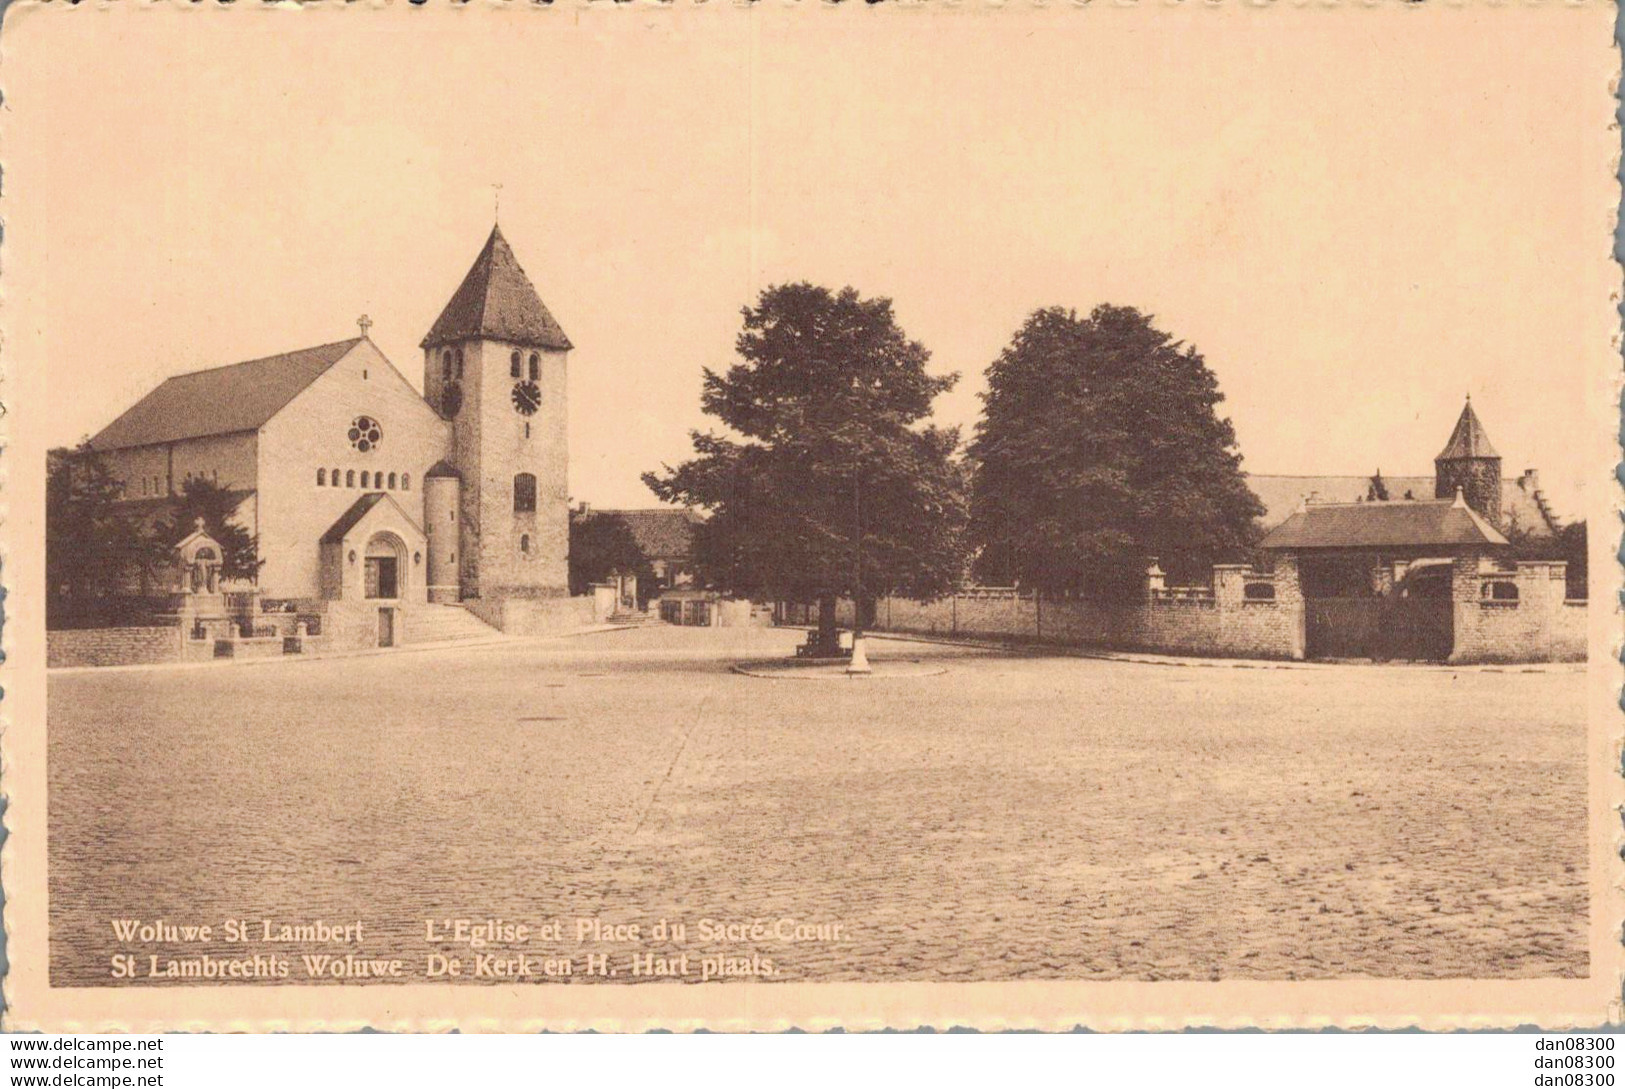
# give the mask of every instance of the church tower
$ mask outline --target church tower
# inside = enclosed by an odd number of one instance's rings
[[[1473,410],[1469,396],[1445,448],[1435,459],[1436,475],[1435,498],[1453,499],[1459,487],[1468,506],[1497,528],[1501,527],[1503,519],[1501,458],[1490,444],[1483,426]]]
[[[461,480],[458,498],[459,544],[456,566],[462,597],[505,598],[545,597],[568,594],[567,402],[566,361],[572,344],[543,303],[499,229],[494,227],[481,252],[422,343],[425,354],[424,396],[453,427],[451,466]]]

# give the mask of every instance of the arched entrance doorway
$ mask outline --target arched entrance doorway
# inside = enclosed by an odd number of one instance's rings
[[[394,533],[379,532],[369,540],[364,554],[364,596],[370,600],[393,603],[404,595],[406,547]],[[377,646],[388,647],[395,645],[395,606],[381,604],[378,611]]]
[[[405,545],[394,533],[380,532],[370,539],[365,549],[364,596],[369,599],[381,599],[394,600],[403,596]]]

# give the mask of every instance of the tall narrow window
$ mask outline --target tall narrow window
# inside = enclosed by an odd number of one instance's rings
[[[520,549],[521,553],[529,554],[530,548],[530,538],[528,534],[520,536]]]
[[[370,476],[369,471],[363,470],[360,475],[360,487],[364,489],[369,487]]]
[[[401,481],[401,488],[405,491],[410,491],[411,485],[411,481],[410,474],[402,474]]]
[[[325,486],[326,482],[326,473],[325,469],[319,468],[316,475],[316,482],[317,486]]]
[[[144,496],[149,494],[149,478],[143,478],[141,492]]]
[[[390,489],[395,489],[397,485],[397,477],[395,473],[390,473],[388,476],[388,482],[387,487]]]
[[[443,379],[450,379],[452,375],[453,363],[453,358],[452,353],[449,349],[442,352],[442,375]]]
[[[517,351],[513,351],[510,357],[510,376],[517,379],[521,377],[521,354]]]
[[[455,375],[457,379],[462,380],[464,373],[464,351],[460,348],[455,351]]]
[[[530,354],[528,364],[528,376],[531,381],[535,381],[539,380],[539,355],[534,352]]]
[[[347,470],[345,476],[345,487],[355,487],[355,474],[354,470]]]
[[[519,513],[533,513],[536,509],[536,478],[530,473],[519,473],[514,478],[514,512]]]
[[[336,467],[331,470],[330,477],[331,485],[337,487],[341,485],[340,470]]]

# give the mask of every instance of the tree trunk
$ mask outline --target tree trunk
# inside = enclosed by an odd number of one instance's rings
[[[836,597],[832,594],[819,596],[818,609],[817,642],[820,656],[839,656],[840,652],[839,634],[836,618]]]

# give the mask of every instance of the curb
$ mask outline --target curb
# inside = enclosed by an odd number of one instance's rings
[[[1038,656],[1060,656],[1152,666],[1228,669],[1321,671],[1354,668],[1383,668],[1419,672],[1537,674],[1584,673],[1588,665],[1584,662],[1489,664],[1459,664],[1346,661],[1300,661],[1159,655],[1052,644],[975,640],[959,637],[943,637],[920,633],[866,631],[863,637],[904,642],[913,642]]]
[[[775,660],[737,663],[728,667],[732,673],[757,679],[775,680],[828,681],[910,680],[942,676],[950,671],[947,667],[926,668],[916,672],[898,673],[884,672],[877,668],[869,673],[852,674],[844,670],[832,671],[824,663],[817,666],[801,666],[781,664]]]

